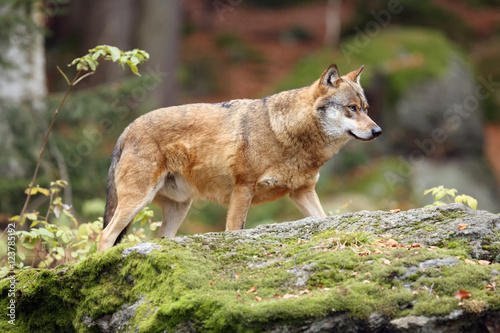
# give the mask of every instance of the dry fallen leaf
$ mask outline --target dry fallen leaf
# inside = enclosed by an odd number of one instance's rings
[[[309,294],[312,292],[310,290],[306,289],[301,291],[300,290],[299,295]]]
[[[389,210],[390,213],[398,213],[402,210],[398,209],[392,209],[394,210]]]
[[[474,261],[469,259],[464,259],[464,262],[469,264],[473,264],[475,265],[478,264]]]
[[[364,284],[368,284],[372,282],[368,280],[364,280],[363,282]]]
[[[238,299],[242,298],[240,297],[242,296],[238,294],[236,297]]]
[[[467,228],[467,224],[458,224],[458,230],[463,230]]]
[[[366,256],[371,254],[371,252],[366,250],[367,251],[363,251],[357,254],[357,256]]]
[[[234,275],[234,278],[237,279],[240,277],[240,274],[238,273]]]
[[[387,240],[386,244],[390,247],[396,247],[398,246],[398,242],[397,241],[393,239],[388,239],[390,240]]]
[[[299,245],[303,244],[302,243],[302,241],[300,238],[297,243]]]
[[[297,298],[301,297],[298,295],[290,294],[286,294],[281,298],[286,299]]]
[[[275,298],[282,298],[282,296],[278,294],[276,294],[272,297]]]
[[[257,291],[257,287],[256,286],[252,286],[252,288],[245,293],[247,294],[252,293]]]
[[[262,300],[262,298],[256,295],[255,298],[258,302],[261,302]]]
[[[457,293],[454,297],[460,300],[464,298],[467,298],[472,296],[471,293],[470,293],[466,291],[462,290],[458,292]]]
[[[384,259],[382,263],[384,264],[382,265],[391,265],[391,261],[387,260],[389,259]]]
[[[477,264],[478,263],[480,265],[490,265],[491,263],[490,261],[484,260],[478,260]]]
[[[382,251],[378,250],[379,249],[374,249],[373,253],[376,254],[382,254]]]
[[[415,243],[411,245],[411,248],[423,248],[423,245],[419,243]]]

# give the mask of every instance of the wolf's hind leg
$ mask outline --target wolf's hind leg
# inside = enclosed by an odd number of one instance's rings
[[[117,195],[118,201],[116,209],[110,222],[101,233],[99,242],[98,251],[103,251],[109,249],[115,244],[116,240],[120,234],[127,226],[136,214],[137,214],[152,201],[156,194],[159,187],[158,183],[164,182],[162,179],[157,180],[156,184],[152,182],[137,181],[133,179],[135,181],[129,181],[122,184],[117,184]],[[148,179],[145,177],[136,177],[139,179]]]
[[[163,221],[157,236],[158,238],[163,237],[171,238],[175,237],[178,229],[184,220],[190,207],[192,203],[192,199],[189,199],[184,202],[177,202],[165,197],[158,198],[158,196],[155,201],[161,205],[163,214]]]

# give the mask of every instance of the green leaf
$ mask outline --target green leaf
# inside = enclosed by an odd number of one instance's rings
[[[35,248],[35,245],[30,243],[31,242],[23,242],[22,245],[24,247],[31,250]]]
[[[138,71],[138,69],[136,65],[134,64],[129,60],[128,62],[127,60],[127,63],[131,70],[135,75],[141,76]]]
[[[81,60],[81,58],[76,58],[67,66],[73,66],[78,64]]]
[[[31,212],[33,213],[26,213],[25,215],[27,219],[32,220],[32,221],[37,219],[38,218],[38,214],[35,212]]]
[[[57,180],[55,181],[56,185],[57,185],[64,188],[65,187],[69,184],[68,183],[66,180]]]
[[[65,252],[63,248],[61,247],[57,247],[56,249],[57,253],[63,257],[65,256]]]
[[[70,242],[70,239],[66,233],[64,233],[61,237],[62,242],[66,244]]]
[[[451,197],[455,197],[457,190],[455,189],[446,189],[446,194],[450,195]]]
[[[111,56],[111,60],[114,62],[116,62],[119,58],[120,60],[121,55],[121,51],[116,47],[112,46],[108,46],[108,49]]]
[[[446,191],[442,191],[438,192],[435,196],[435,200],[439,200],[443,198],[446,194]]]
[[[439,192],[443,190],[445,188],[442,185],[441,186],[435,187],[433,189],[432,194],[435,195]]]
[[[14,215],[16,216],[11,216],[13,217],[9,218],[9,222],[17,221],[18,220],[20,216],[18,215]]]
[[[95,71],[98,65],[98,62],[93,60],[89,60],[88,63],[92,71]]]
[[[37,225],[37,224],[42,223],[46,225],[47,223],[46,221],[42,220],[35,220],[35,222],[34,220],[30,226],[30,228],[32,228]]]
[[[1,279],[6,276],[8,276],[6,275],[10,272],[10,268],[6,267],[2,267],[0,270],[0,279]]]
[[[54,238],[54,234],[48,230],[44,228],[38,228],[40,229],[36,229],[38,230],[40,235],[43,236],[45,236],[52,239]]]
[[[429,193],[433,191],[432,187],[431,189],[428,189],[424,191],[423,195],[427,195]]]
[[[78,71],[87,71],[89,70],[89,66],[87,60],[81,57],[77,63],[76,67]]]
[[[26,257],[25,254],[21,251],[17,251],[17,255],[22,262],[23,259],[24,261]]]
[[[81,224],[78,228],[78,236],[82,236],[87,234],[87,224],[85,223],[83,224]]]
[[[475,210],[476,209],[477,209],[478,202],[475,198],[471,197],[468,197],[467,202],[470,207]]]

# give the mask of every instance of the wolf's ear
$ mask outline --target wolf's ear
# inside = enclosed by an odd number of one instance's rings
[[[347,74],[346,73],[346,78],[347,77],[353,81],[359,84],[360,84],[360,80],[361,74],[364,68],[364,65],[363,65],[358,69],[353,71]]]
[[[331,64],[328,69],[324,71],[320,79],[320,84],[321,84],[327,87],[331,87],[336,88],[340,83],[342,79],[340,77],[338,69],[336,65],[337,64]]]

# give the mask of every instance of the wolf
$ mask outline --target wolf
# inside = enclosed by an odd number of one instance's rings
[[[158,237],[174,238],[194,199],[208,200],[228,206],[226,230],[243,229],[250,205],[276,200],[287,194],[305,216],[322,217],[326,216],[315,190],[321,166],[334,155],[350,140],[371,141],[382,134],[382,129],[367,115],[368,103],[359,81],[364,66],[341,77],[337,65],[331,64],[317,80],[307,87],[281,92],[261,99],[239,99],[213,104],[190,104],[157,109],[139,117],[126,128],[117,141],[112,156],[108,179],[104,226],[98,245],[98,251],[109,249],[119,241],[133,217],[153,200],[162,208],[163,218]]]

